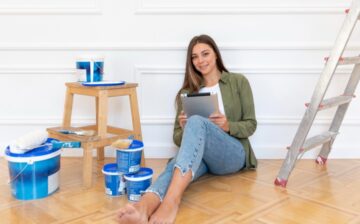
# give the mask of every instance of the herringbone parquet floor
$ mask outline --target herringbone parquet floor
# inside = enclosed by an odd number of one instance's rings
[[[190,223],[282,223],[286,224],[295,223],[332,223],[336,224],[345,223],[360,223],[360,160],[329,160],[326,167],[317,166],[313,160],[304,160],[300,161],[293,172],[286,189],[275,187],[273,181],[277,174],[281,165],[282,160],[259,160],[259,168],[255,171],[248,171],[226,176],[214,176],[208,175],[191,185],[185,193],[184,198],[176,222],[181,224]],[[125,197],[110,198],[105,195],[103,179],[101,170],[104,163],[113,162],[114,158],[109,158],[102,162],[95,162],[93,169],[95,185],[89,189],[84,189],[81,185],[81,158],[62,158],[61,165],[61,173],[60,190],[45,199],[29,201],[18,201],[11,196],[10,187],[7,183],[8,177],[8,171],[7,162],[1,158],[0,165],[0,223],[47,223],[69,223],[74,224],[97,223],[116,223],[115,217],[117,209],[128,202]],[[147,160],[147,165],[155,170],[155,179],[166,164],[166,160]]]

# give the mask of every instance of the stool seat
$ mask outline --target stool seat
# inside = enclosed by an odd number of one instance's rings
[[[65,83],[67,88],[64,109],[63,124],[59,127],[48,128],[49,137],[58,139],[62,141],[80,141],[83,149],[83,185],[89,188],[92,184],[92,149],[97,149],[97,156],[98,160],[104,160],[104,147],[110,145],[118,139],[127,138],[131,135],[138,140],[142,140],[140,120],[136,91],[137,83],[129,83],[117,86],[98,86],[94,87],[84,86],[80,83],[74,82],[72,83]],[[94,96],[96,100],[96,123],[97,124],[79,127],[71,127],[71,119],[74,94]],[[107,125],[108,117],[108,97],[129,96],[133,130],[130,130]],[[58,132],[65,129],[74,131],[81,130],[94,130],[95,132],[94,136],[83,136],[72,134],[65,134]],[[145,166],[144,153],[142,153],[141,166]]]

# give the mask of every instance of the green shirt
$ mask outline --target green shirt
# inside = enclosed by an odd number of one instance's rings
[[[252,91],[249,83],[245,76],[238,74],[223,72],[219,81],[219,84],[224,106],[225,114],[229,124],[229,134],[239,140],[242,144],[244,148],[246,156],[246,169],[256,168],[257,164],[257,161],[248,138],[250,136],[255,132],[257,125]],[[177,106],[177,113],[175,119],[173,138],[175,144],[180,147],[181,140],[183,134],[183,130],[180,126],[177,118],[183,108],[180,101]],[[182,93],[189,93],[185,89]]]

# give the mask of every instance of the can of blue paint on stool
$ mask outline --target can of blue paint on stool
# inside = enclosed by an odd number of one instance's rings
[[[126,181],[126,185],[128,198],[129,201],[139,201],[143,192],[151,185],[152,181],[153,170],[151,168],[141,167],[139,171],[140,172],[138,172],[134,174],[125,174],[124,177]]]
[[[129,147],[126,149],[120,149],[116,148],[116,159],[119,171],[125,174],[130,174],[138,172],[140,169],[141,158],[142,152],[144,146],[142,141],[137,140],[133,140]]]
[[[119,173],[118,168],[116,163],[110,163],[105,165],[104,166],[102,170],[102,171],[104,175],[105,187],[105,193],[110,196],[120,196],[125,194],[126,193],[126,189],[125,180],[123,175],[124,174],[120,172]]]
[[[76,68],[80,71],[82,71],[85,75],[85,77],[81,77],[81,81],[92,82],[99,82],[103,80],[104,68],[104,57],[98,56],[82,56],[77,58],[76,63]]]
[[[24,200],[40,199],[48,196],[58,190],[59,184],[60,156],[61,152],[60,148],[53,148],[51,144],[45,144],[23,154],[11,153],[9,145],[5,151],[5,156],[8,162],[9,171],[12,195],[17,199]],[[54,139],[48,139],[47,143],[49,143]]]

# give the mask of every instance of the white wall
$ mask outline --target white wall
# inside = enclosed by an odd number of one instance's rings
[[[287,0],[249,0],[245,1],[229,0],[174,0],[170,1],[152,0],[10,0],[0,0],[0,143],[2,148],[14,139],[30,130],[60,125],[62,117],[65,91],[64,83],[77,80],[73,73],[76,57],[83,54],[105,54],[105,74],[107,80],[122,80],[139,83],[138,94],[141,111],[141,121],[147,157],[170,157],[176,149],[172,142],[172,132],[174,117],[174,96],[181,84],[184,69],[186,48],[189,40],[195,35],[205,33],[211,35],[219,44],[226,65],[231,71],[244,73],[250,81],[254,92],[258,125],[257,133],[250,139],[259,158],[283,158],[286,153],[285,147],[290,144],[304,112],[304,103],[308,101],[324,64],[323,59],[331,49],[345,16],[344,9],[350,5],[350,0]],[[357,136],[360,125],[360,101],[356,98],[351,105],[333,149],[332,157],[341,158],[360,157],[360,140]],[[76,96],[73,122],[78,125],[94,122],[94,103],[91,98]],[[111,99],[110,120],[112,124],[130,126],[128,100],[124,98]],[[350,67],[342,67],[336,73],[329,95],[339,94],[351,71]],[[333,111],[320,112],[311,133],[317,133],[328,128]],[[345,55],[358,55],[360,50],[360,32],[357,26]],[[82,150],[66,150],[64,155],[80,155]],[[313,157],[316,152],[308,152],[305,157]],[[108,150],[108,155],[114,154]]]

